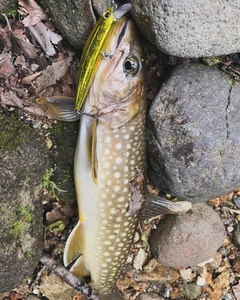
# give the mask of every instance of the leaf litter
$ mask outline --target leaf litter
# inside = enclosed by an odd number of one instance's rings
[[[46,115],[35,102],[36,96],[66,95],[73,96],[78,60],[74,56],[72,49],[62,44],[62,37],[54,32],[54,27],[48,19],[46,14],[34,0],[25,1],[19,0],[19,10],[22,20],[7,20],[6,24],[0,26],[0,102],[3,107],[10,109],[17,107],[21,109],[25,118],[38,124],[37,128],[48,129],[52,121],[46,120]],[[240,196],[240,190],[212,200],[208,203],[217,211],[226,227],[227,237],[223,245],[211,260],[197,266],[176,269],[160,265],[152,256],[147,241],[153,231],[162,217],[151,219],[138,227],[132,248],[129,255],[125,269],[117,282],[118,289],[123,292],[126,299],[135,299],[146,294],[153,295],[153,299],[161,299],[240,300],[240,256],[239,249],[232,244],[232,234],[234,226],[240,221],[240,208],[235,205],[233,199]],[[77,221],[76,206],[72,205],[61,200],[57,201],[47,194],[44,199],[45,219],[44,250],[57,259],[62,259],[62,251],[69,232]],[[44,285],[51,273],[44,269],[37,281],[31,280],[26,284],[11,292],[0,296],[0,300],[5,299],[27,299],[27,295],[32,293],[39,296],[40,290],[43,292],[50,289],[48,285]],[[67,286],[68,293],[64,294],[64,299],[82,299],[77,292]],[[50,300],[59,296],[58,291],[54,292],[54,285],[58,286],[61,281],[56,278],[51,288],[54,295],[50,296]],[[157,65],[152,66],[150,57],[147,52],[146,59],[149,63],[148,70],[158,72]],[[189,285],[197,293],[195,298],[189,298],[186,289]],[[158,195],[159,191],[150,183],[147,188]],[[154,86],[149,88],[149,93],[154,95],[158,89]],[[29,113],[35,115],[29,117]],[[64,227],[58,226],[64,224]]]

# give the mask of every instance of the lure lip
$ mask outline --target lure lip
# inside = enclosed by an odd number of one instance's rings
[[[124,4],[118,8],[118,9],[114,11],[113,15],[114,17],[114,21],[117,21],[119,19],[128,12],[132,9],[132,5],[129,3],[125,3],[127,4]]]

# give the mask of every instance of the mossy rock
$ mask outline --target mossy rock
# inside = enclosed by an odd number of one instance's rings
[[[42,206],[41,202],[42,192],[41,183],[44,172],[49,166],[49,161],[48,152],[42,139],[36,131],[23,123],[14,115],[0,110],[0,180],[0,283],[0,294],[6,292],[23,283],[26,278],[30,277],[39,260],[42,251],[43,243],[43,235]]]
[[[65,191],[58,194],[59,199],[67,201],[72,201],[76,200],[75,188],[74,183],[74,157],[75,151],[78,135],[79,122],[70,123],[58,121],[55,125],[54,123],[52,127],[49,131],[51,139],[53,143],[52,152],[52,163],[54,171],[51,180],[56,184],[58,188]]]

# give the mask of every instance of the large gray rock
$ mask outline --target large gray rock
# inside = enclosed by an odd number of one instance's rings
[[[240,175],[238,169],[240,162],[240,121],[239,117],[240,89],[239,83],[231,82],[229,76],[213,68],[199,64],[189,64],[176,67],[168,80],[161,89],[153,102],[149,112],[148,121],[148,135],[147,144],[149,163],[149,174],[152,180],[160,189],[181,199],[196,202],[209,200],[240,187]]]
[[[163,0],[155,0],[151,1],[145,0],[130,0],[133,6],[132,13],[139,27],[146,37],[161,50],[171,55],[183,57],[195,57],[212,56],[240,52],[240,41],[239,37],[240,25],[239,21],[240,9],[240,3],[238,0],[226,1],[216,1],[200,0],[196,1],[188,0],[171,1]]]
[[[26,278],[30,277],[39,260],[43,245],[43,236],[42,213],[41,195],[42,195],[41,181],[48,164],[48,153],[44,145],[44,141],[40,137],[35,130],[17,120],[14,116],[4,113],[0,110],[0,193],[0,294],[6,292],[23,283]]]
[[[225,229],[220,217],[218,215],[210,206],[205,203],[198,203],[193,205],[193,209],[182,215],[166,215],[164,219],[160,222],[156,231],[152,235],[150,241],[151,251],[154,256],[161,264],[172,267],[180,267],[193,266],[212,258],[219,247],[223,244],[225,236]]]

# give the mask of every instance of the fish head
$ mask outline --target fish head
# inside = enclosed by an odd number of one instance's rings
[[[145,109],[146,101],[145,73],[144,66],[143,54],[134,20],[127,20],[124,16],[115,22],[102,48],[103,57],[95,76],[89,94],[89,98],[96,103],[91,105],[98,107],[99,111],[99,117],[113,128],[117,128],[122,126],[132,119],[136,115]]]

